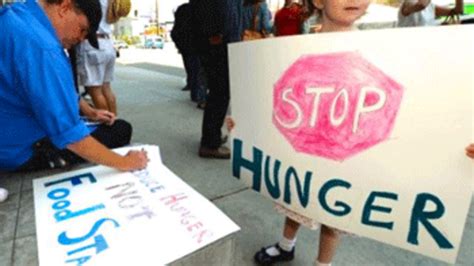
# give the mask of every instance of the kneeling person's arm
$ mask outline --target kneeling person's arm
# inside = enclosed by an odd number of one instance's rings
[[[81,157],[86,160],[91,162],[107,166],[118,169],[118,170],[127,171],[137,170],[145,168],[147,166],[148,160],[147,155],[145,151],[130,151],[124,156],[118,154],[112,151],[103,145],[91,136],[88,136],[83,139],[77,142],[71,144],[67,146],[67,148]]]

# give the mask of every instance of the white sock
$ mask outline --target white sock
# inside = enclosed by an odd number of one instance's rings
[[[276,246],[270,246],[272,247],[268,247],[265,251],[268,255],[272,256],[272,257],[280,255],[280,253],[278,249],[276,248],[274,247]]]
[[[5,188],[0,188],[0,202],[4,202],[8,197],[8,190],[4,189]]]
[[[331,263],[323,263],[319,262],[316,258],[315,263],[314,265],[317,266],[331,266]]]
[[[290,252],[292,251],[296,243],[296,237],[293,239],[288,239],[284,237],[280,240],[279,245],[281,249],[285,251]]]
[[[291,240],[284,237],[283,237],[278,244],[281,249],[288,252],[292,251],[296,243],[296,238]],[[272,247],[268,247],[265,251],[268,255],[272,256],[276,256],[280,255],[280,251],[274,246],[270,246]]]

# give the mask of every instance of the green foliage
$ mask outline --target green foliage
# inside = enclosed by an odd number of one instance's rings
[[[133,45],[141,43],[141,39],[140,36],[121,35],[120,35],[117,39],[123,41],[129,45]]]
[[[470,3],[466,4],[464,6],[464,14],[474,14],[474,4]]]

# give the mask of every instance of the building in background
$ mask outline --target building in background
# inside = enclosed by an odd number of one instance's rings
[[[125,18],[123,18],[114,25],[114,35],[118,38],[125,38],[122,36],[140,37],[143,43],[146,35],[161,35],[165,40],[169,40],[169,31],[170,31],[174,21],[174,12],[179,5],[188,2],[187,0],[132,0],[132,6],[130,14]]]
[[[169,33],[172,27],[174,20],[174,13],[178,6],[184,3],[188,2],[188,0],[131,0],[132,4],[132,9],[128,17],[122,19],[117,23],[115,25],[114,35],[119,38],[122,36],[145,36],[147,32],[154,31],[156,26],[161,32],[165,32],[161,34],[166,40],[170,40]],[[266,0],[273,15],[274,15],[276,11],[284,5],[285,0]]]

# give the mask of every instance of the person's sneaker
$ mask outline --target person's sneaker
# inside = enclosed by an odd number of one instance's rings
[[[221,147],[214,149],[209,148],[202,146],[201,146],[198,153],[200,157],[207,158],[226,159],[230,159],[230,150],[226,147],[221,146]]]
[[[189,91],[190,89],[187,85],[180,90],[182,91]]]
[[[273,265],[274,263],[281,262],[290,261],[294,259],[295,248],[293,248],[293,250],[289,252],[281,249],[281,248],[277,242],[274,246],[265,247],[263,248],[254,255],[254,259],[255,261],[258,265],[267,266]],[[273,255],[273,256],[267,253],[266,249],[273,247],[277,249],[279,253],[278,255]]]
[[[8,197],[8,190],[4,189],[5,188],[0,188],[0,203],[6,201],[6,200]]]

